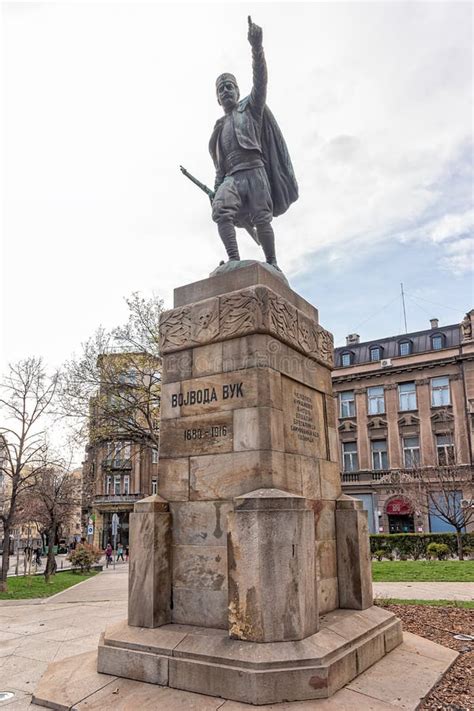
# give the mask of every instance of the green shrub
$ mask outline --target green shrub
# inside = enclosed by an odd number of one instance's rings
[[[378,548],[380,549],[377,549],[372,552],[372,556],[376,558],[379,562],[380,561],[383,559],[385,553],[383,548]]]
[[[457,556],[457,539],[455,533],[412,533],[410,534],[372,534],[370,537],[371,553],[378,549],[384,549],[384,556],[390,559],[390,555],[399,557],[406,556],[415,560],[429,557],[427,549],[430,543],[444,544],[448,546],[450,556]],[[462,536],[464,549],[474,548],[474,533],[464,533]]]
[[[432,542],[427,547],[427,551],[430,557],[432,558],[436,557],[439,560],[446,560],[450,552],[449,546],[444,543],[438,543]]]
[[[79,567],[82,572],[88,572],[93,564],[98,563],[102,555],[102,551],[98,548],[88,544],[80,544],[68,554],[67,559],[70,560],[73,567]]]

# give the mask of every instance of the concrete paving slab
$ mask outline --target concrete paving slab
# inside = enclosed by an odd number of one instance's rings
[[[46,670],[48,666],[48,662],[31,659],[17,655],[6,658],[7,659],[2,667],[2,678],[6,678],[11,686],[26,692],[32,693],[38,683]]]
[[[99,691],[75,706],[75,711],[102,711],[107,708],[116,711],[130,711],[130,709],[139,709],[143,711],[217,711],[222,708],[225,703],[223,699],[185,692],[149,684],[120,679]]]
[[[415,709],[419,703],[435,685],[452,664],[458,656],[457,652],[415,635],[404,633],[408,644],[403,643],[360,676],[355,679],[347,685],[348,689],[373,697],[403,709]],[[429,650],[431,656],[426,656]]]
[[[434,600],[439,599],[467,601],[474,600],[474,583],[468,582],[380,582],[373,585],[375,598],[413,599]]]
[[[35,691],[33,699],[35,704],[62,711],[66,711],[105,686],[117,681],[116,677],[99,674],[96,670],[97,662],[95,653],[86,653],[63,660],[49,665],[47,673],[43,675]]]
[[[256,707],[260,711],[396,711],[397,707],[387,703],[347,689],[342,689],[331,698],[327,699],[275,704]],[[249,705],[231,701],[226,701],[218,711],[249,711]]]

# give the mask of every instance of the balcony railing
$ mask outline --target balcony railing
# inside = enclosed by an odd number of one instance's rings
[[[132,504],[141,499],[144,498],[144,494],[139,493],[137,494],[120,494],[98,495],[94,496],[94,502],[96,505],[115,504]]]
[[[382,479],[391,473],[389,470],[361,470],[353,472],[342,472],[342,482],[350,484],[353,483],[358,483],[369,484],[378,481]]]
[[[118,469],[123,470],[125,469],[130,470],[132,467],[132,463],[131,459],[124,459],[114,458],[112,459],[104,459],[102,462],[102,467],[106,469]]]

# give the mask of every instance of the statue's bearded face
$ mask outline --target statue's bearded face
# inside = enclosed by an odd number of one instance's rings
[[[229,79],[221,82],[220,81],[217,87],[217,96],[218,102],[224,109],[226,111],[230,110],[236,107],[239,99],[239,90],[237,85]]]

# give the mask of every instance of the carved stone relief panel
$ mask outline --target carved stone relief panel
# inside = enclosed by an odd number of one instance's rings
[[[161,350],[163,354],[195,346],[239,337],[253,333],[266,333],[272,335],[293,348],[328,367],[333,367],[333,339],[331,334],[306,316],[289,302],[267,287],[256,286],[209,299],[165,312],[160,319]]]

